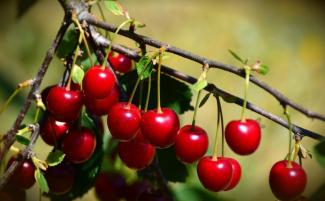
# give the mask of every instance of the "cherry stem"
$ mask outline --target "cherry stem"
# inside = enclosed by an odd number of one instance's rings
[[[249,83],[250,74],[251,70],[249,66],[244,66],[245,72],[245,86],[244,97],[244,101],[241,114],[241,122],[245,122],[245,114],[247,103],[247,95],[248,91]]]
[[[138,107],[141,111],[142,108],[143,96],[143,80],[140,81],[139,94],[139,100]]]
[[[144,111],[147,112],[150,98],[151,88],[151,75],[149,75],[148,80],[148,87],[147,91],[146,100],[145,104]]]
[[[134,19],[129,19],[121,23],[114,33],[111,38],[110,43],[108,47],[107,52],[104,59],[103,63],[101,67],[103,69],[105,69],[107,62],[109,53],[110,53],[113,43],[113,42],[115,39],[117,35],[120,30],[121,29],[127,24],[132,22],[133,20]]]
[[[80,44],[82,40],[82,36],[81,34],[79,35],[78,44],[76,48],[72,64],[71,69],[69,75],[68,82],[66,88],[68,90],[70,90],[71,85],[72,77],[73,68],[75,67],[76,61],[79,55],[80,45]]]
[[[157,80],[157,113],[162,113],[161,105],[161,101],[160,99],[161,95],[160,90],[160,83],[161,85],[160,79],[161,71],[162,59],[163,53],[166,49],[165,47],[161,47],[159,50],[159,59],[158,63]]]
[[[197,96],[196,102],[195,105],[194,112],[192,120],[192,126],[191,128],[193,132],[195,130],[195,126],[197,113],[199,106],[199,102],[202,90],[199,90]]]
[[[5,102],[0,108],[0,114],[6,109],[12,100],[21,90],[20,86],[19,88],[18,86],[14,91]]]
[[[86,50],[92,67],[94,64],[94,62],[91,55],[90,49],[88,45],[87,40],[85,36],[84,30],[83,29],[77,18],[75,11],[72,15],[72,21],[76,23],[77,26],[83,41],[84,41],[84,46],[85,44]],[[79,45],[81,42],[82,41],[79,41]]]
[[[103,10],[99,2],[97,0],[96,4],[100,13],[102,19],[105,23],[107,21]],[[110,41],[111,39],[109,32],[106,30],[105,31],[105,37],[109,39]]]
[[[222,135],[222,157],[224,157],[225,153],[224,155],[225,150],[224,152],[225,139],[224,124],[223,114],[222,109],[220,98],[218,95],[216,98],[217,102],[218,112],[218,114],[220,118],[221,123]]]
[[[37,123],[39,120],[40,113],[41,109],[42,108],[38,107],[37,106],[34,118],[34,123]]]
[[[220,125],[220,109],[218,106],[217,111],[218,115],[217,116],[217,124],[215,138],[215,142],[213,151],[212,160],[215,161],[217,160],[218,154],[218,132]]]
[[[292,124],[291,120],[290,115],[286,106],[284,108],[284,115],[286,116],[288,123],[289,139],[288,154],[288,163],[287,167],[291,167],[292,155],[291,151],[292,141]]]

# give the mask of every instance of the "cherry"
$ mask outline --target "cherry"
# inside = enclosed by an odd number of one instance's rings
[[[203,186],[209,190],[216,192],[224,190],[229,186],[232,175],[232,167],[230,163],[227,159],[223,157],[219,157],[215,160],[213,160],[211,156],[206,156],[199,160],[199,162],[197,166],[197,173],[200,181],[203,185]]]
[[[208,136],[206,132],[200,127],[198,126],[186,125],[180,129],[176,138],[174,148],[175,146],[176,155],[180,160],[186,163],[192,163],[198,160],[202,157],[203,157],[206,152],[208,148]]]
[[[126,187],[126,183],[124,179],[121,175],[114,173],[109,173],[101,172],[96,179],[95,184],[95,191],[98,198],[102,201],[119,201],[123,196],[123,192]]]
[[[121,159],[129,168],[138,169],[142,169],[150,165],[154,157],[155,153],[155,148],[145,140],[140,130],[137,133],[135,138],[127,142],[119,142],[118,147],[118,152]]]
[[[115,79],[114,75],[108,68],[102,69],[100,65],[96,65],[92,67],[85,73],[85,75],[83,79],[83,89],[84,93],[87,97],[91,97],[95,99],[101,99],[107,97],[113,88],[115,84]]]
[[[1,193],[0,191],[0,200],[3,201],[26,201],[26,191],[22,189],[16,188],[18,187],[14,184],[10,182],[2,189]],[[1,197],[2,194],[3,197]]]
[[[142,117],[141,125],[141,129],[142,133],[147,140],[153,145],[159,148],[166,148],[174,144],[177,133],[179,129],[179,121],[178,117],[175,112],[171,109],[167,108],[162,108],[160,113],[156,110],[151,110],[146,112]]]
[[[82,93],[79,91],[73,91],[69,90],[64,87],[54,86],[56,87],[51,88],[47,97],[47,107],[50,112],[52,115],[57,121],[68,122],[76,120],[79,116],[82,105]]]
[[[107,97],[100,99],[95,99],[91,97],[85,97],[85,104],[87,109],[89,113],[99,116],[108,114],[109,111],[113,105],[119,101],[119,91],[117,87],[115,85]]]
[[[126,56],[122,54],[115,52],[110,52],[109,55],[108,59],[114,70],[122,73],[126,73],[132,70],[132,60]]]
[[[236,160],[232,158],[224,158],[230,163],[232,167],[232,178],[231,176],[230,182],[228,186],[225,190],[226,191],[233,189],[239,182],[241,177],[241,167],[237,160]]]
[[[286,160],[276,162],[271,169],[269,177],[269,181],[271,189],[273,193],[278,199],[286,201],[287,200],[292,200],[299,197],[301,195],[305,188],[307,182],[307,178],[306,174],[304,170],[301,166],[296,163],[292,161],[290,166],[288,165],[288,161]]]
[[[64,194],[70,191],[72,188],[74,184],[75,178],[75,171],[74,167],[70,164],[64,162],[56,166],[50,167],[49,166],[45,172],[45,177],[49,187],[50,191],[50,193],[60,195]]]
[[[172,200],[168,198],[167,195],[166,195],[160,190],[147,190],[140,194],[139,198],[138,196],[138,201],[170,201]]]
[[[10,182],[15,186],[21,189],[27,189],[33,186],[35,182],[34,173],[36,168],[35,167],[31,159],[26,159],[22,161],[21,165],[17,167],[17,168],[10,179]],[[9,168],[12,163],[19,160],[19,155],[18,155],[11,157],[7,165],[7,168]]]
[[[107,120],[108,128],[112,136],[117,139],[123,141],[127,141],[133,138],[136,134],[140,127],[141,115],[140,111],[135,105],[131,104],[130,105],[126,102],[120,102],[112,106],[111,110],[109,112]]]
[[[93,132],[87,128],[82,128],[79,130],[73,130],[68,133],[63,139],[62,144],[62,149],[63,151],[66,155],[67,160],[74,163],[82,163],[90,159],[95,149],[96,145],[96,138]]]
[[[257,121],[250,119],[246,119],[245,121],[235,120],[228,123],[225,130],[225,138],[230,148],[236,153],[242,155],[248,155],[254,152],[258,147],[260,143],[261,137],[261,129],[259,124]]]
[[[41,95],[42,102],[46,105],[44,106],[47,106],[47,97],[51,89],[57,85],[51,85],[49,86],[48,86],[42,90]]]
[[[0,200],[3,201],[14,201],[13,198],[11,198],[10,194],[6,192],[0,192]]]
[[[145,181],[136,181],[130,185],[128,185],[125,189],[124,194],[127,201],[139,201],[139,196],[144,192],[150,189],[151,187],[149,183]]]
[[[41,123],[40,128],[40,134],[43,140],[48,144],[53,146],[56,142],[60,140],[62,136],[63,136],[67,133],[69,128],[69,124],[65,122],[61,122],[57,121],[52,117],[50,115],[46,115],[45,120]]]

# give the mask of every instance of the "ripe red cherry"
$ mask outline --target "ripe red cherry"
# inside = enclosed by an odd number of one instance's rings
[[[221,191],[225,189],[229,186],[232,175],[232,167],[230,163],[227,159],[222,157],[218,157],[217,160],[214,160],[209,156],[208,156],[201,158],[197,166],[197,173],[200,181],[203,185],[203,186],[209,190],[216,192]]]
[[[63,151],[66,155],[67,160],[74,163],[82,163],[88,160],[92,155],[95,149],[96,145],[96,138],[93,132],[87,128],[82,128],[79,130],[73,130],[68,133],[63,139],[62,144],[62,149]]]
[[[142,133],[147,140],[153,145],[159,148],[166,148],[174,144],[177,133],[179,129],[179,121],[178,117],[175,112],[171,109],[167,108],[162,108],[162,112],[158,112],[157,110],[151,110],[143,114],[141,124],[141,129]]]
[[[186,125],[180,129],[177,134],[175,143],[174,147],[175,147],[176,156],[182,161],[186,163],[192,163],[198,160],[202,157],[203,157],[206,152],[208,148],[208,136],[206,132],[200,127],[198,126]]]
[[[126,102],[120,102],[112,106],[111,110],[109,112],[107,120],[108,128],[112,136],[116,139],[123,141],[127,141],[133,138],[136,134],[140,127],[141,115],[140,111],[135,105],[131,104],[130,105]]]
[[[83,89],[84,93],[87,97],[91,97],[95,99],[101,99],[107,97],[114,86],[115,84],[115,79],[114,75],[108,68],[102,69],[101,66],[92,66],[86,73],[83,79]]]
[[[35,167],[31,159],[25,159],[21,164],[15,171],[10,179],[10,183],[11,183],[15,186],[21,189],[27,189],[33,186],[35,182],[34,173],[36,168]],[[7,168],[9,168],[11,164],[15,161],[17,161],[19,156],[14,156],[12,157],[11,157],[7,165]]]
[[[271,189],[273,193],[278,199],[286,201],[287,200],[292,200],[299,197],[303,192],[305,188],[307,182],[307,178],[306,174],[304,170],[301,166],[296,163],[292,161],[291,163],[291,167],[288,166],[288,161],[284,160],[276,162],[271,169],[269,177],[269,181]]]
[[[58,195],[64,194],[70,191],[72,188],[74,184],[75,178],[75,171],[74,167],[70,164],[65,163],[61,163],[61,164],[52,167],[48,167],[46,171],[45,172],[45,177],[47,181],[49,187],[50,193]]]
[[[141,201],[171,201],[171,199],[165,194],[160,190],[148,190],[146,191],[145,191],[139,195],[138,200]]]
[[[52,117],[49,115],[48,114],[45,118],[45,120],[41,123],[40,128],[40,134],[43,140],[48,144],[52,146],[56,144],[61,138],[63,136],[67,133],[69,128],[69,124],[65,122],[61,122],[57,121]]]
[[[96,179],[95,186],[95,191],[98,198],[102,201],[118,201],[123,197],[123,193],[126,187],[126,183],[124,179],[121,175],[112,173],[109,173],[101,172]]]
[[[235,120],[228,123],[225,130],[225,138],[227,143],[232,150],[236,153],[242,155],[248,155],[254,152],[258,147],[260,143],[261,137],[261,129],[259,124],[257,121],[250,119],[246,119],[245,121]]]
[[[122,54],[115,52],[110,52],[108,58],[111,65],[114,70],[122,73],[126,73],[132,70],[132,60],[126,56]]]
[[[89,112],[94,115],[100,116],[103,115],[107,115],[112,106],[119,101],[119,91],[117,87],[113,87],[113,88],[107,97],[106,97],[102,99],[95,99],[91,97],[85,97],[85,104],[88,111]]]
[[[79,90],[75,91],[69,90],[64,87],[54,86],[56,87],[51,88],[47,97],[47,108],[50,112],[52,115],[57,121],[68,122],[76,120],[79,116],[82,105],[83,104],[82,99],[82,94]]]
[[[138,169],[142,169],[150,165],[154,157],[155,153],[155,148],[145,140],[140,130],[139,130],[135,138],[127,142],[119,142],[118,147],[118,152],[121,159],[129,168]]]
[[[233,189],[239,182],[241,177],[241,167],[237,160],[236,160],[232,158],[227,158],[225,157],[226,161],[227,159],[230,164],[231,164],[232,168],[232,176],[230,182],[228,186],[225,190],[226,191]]]
[[[47,108],[47,97],[51,89],[57,85],[51,85],[49,86],[48,86],[42,90],[41,95],[42,102],[44,103]]]

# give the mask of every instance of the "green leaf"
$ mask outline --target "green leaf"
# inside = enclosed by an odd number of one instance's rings
[[[74,26],[71,26],[65,34],[61,42],[58,47],[57,51],[56,52],[56,56],[60,58],[65,58],[71,55],[74,51],[78,43],[78,37],[79,39],[78,33],[75,28]]]
[[[148,78],[152,72],[153,66],[153,64],[150,58],[151,57],[145,56],[143,56],[136,64],[136,68],[138,75],[139,76],[141,80]]]
[[[90,67],[92,67],[91,63],[89,58],[87,54],[85,54],[86,55],[83,59],[83,57],[80,58],[81,62],[80,60],[79,64],[82,68],[84,71],[84,72],[88,71]],[[92,60],[96,63],[97,59],[96,55],[97,54],[93,53],[91,55]]]
[[[207,80],[198,80],[196,83],[191,86],[192,90],[197,91],[199,91],[205,88],[208,84]]]
[[[228,95],[224,95],[222,96],[221,96],[224,101],[228,103],[235,103],[236,102],[236,98],[234,96]]]
[[[21,144],[26,145],[26,146],[29,145],[30,141],[29,139],[25,137],[20,135],[16,135],[16,141]]]
[[[269,67],[268,66],[264,64],[260,64],[258,69],[257,72],[263,75],[266,75],[269,71]]]
[[[166,149],[159,149],[157,150],[157,154],[159,165],[163,173],[167,180],[173,182],[185,182],[186,179],[189,174],[187,169],[185,165],[179,161],[176,157],[175,151],[173,147]]]
[[[325,167],[325,140],[323,140],[314,147],[315,154],[314,154],[316,159],[322,167]]]
[[[232,56],[243,64],[244,64],[248,61],[245,62],[240,56],[237,55],[239,54],[237,54],[233,51],[229,49],[228,51],[229,51]]]
[[[81,86],[82,82],[84,76],[84,72],[83,69],[79,66],[78,65],[74,65],[72,69],[71,76],[73,82],[77,84],[80,84]]]
[[[114,0],[106,0],[105,3],[105,7],[115,15],[124,15],[124,10],[121,4],[118,2]]]
[[[212,93],[208,93],[208,95],[207,93],[201,101],[199,105],[199,107],[202,107],[208,100],[211,94]]]
[[[190,105],[192,97],[192,91],[189,86],[184,83],[169,76],[161,73],[161,101],[162,107],[168,107],[174,110],[178,114],[182,114],[189,110],[193,110],[193,107]],[[137,73],[133,71],[124,75],[120,78],[120,82],[125,89],[127,94],[130,94],[132,91],[137,78]],[[157,73],[153,71],[152,76],[152,83],[150,97],[149,105],[148,109],[153,109],[157,107]],[[143,80],[143,90],[142,107],[145,103],[145,101],[148,83],[148,79]],[[134,97],[134,104],[139,104],[139,90],[138,90]]]
[[[36,169],[35,173],[34,174],[34,175],[36,182],[41,190],[43,192],[48,193],[49,191],[49,189],[48,184],[43,174],[40,170],[41,169]]]
[[[55,166],[61,163],[64,159],[65,155],[62,151],[58,150],[53,150],[55,151],[50,152],[46,160],[46,162],[47,162],[49,166]]]
[[[18,4],[17,5],[18,7],[17,18],[20,18],[38,1],[36,0],[18,0]]]
[[[81,126],[84,127],[88,128],[92,130],[95,128],[96,128],[96,126],[94,122],[88,115],[85,111],[85,110],[82,111],[81,120]]]

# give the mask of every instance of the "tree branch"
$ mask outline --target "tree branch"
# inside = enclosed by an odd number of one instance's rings
[[[209,83],[205,90],[211,93],[215,96],[220,96],[227,102],[233,103],[242,106],[244,101],[240,98],[219,88],[213,84]],[[286,128],[289,128],[287,121],[255,105],[248,101],[247,105],[247,109],[248,109],[261,115],[282,126]],[[162,72],[173,77],[183,81],[187,83],[192,84],[198,80],[195,78],[173,69],[166,66],[162,66]],[[138,51],[116,44],[112,44],[112,50],[116,51],[125,55],[137,61],[141,58]],[[324,140],[325,137],[320,134],[314,132],[298,126],[293,124],[292,127],[292,131],[297,135],[307,136],[319,140]],[[109,45],[109,42],[106,42],[106,45]]]
[[[154,47],[159,48],[163,46],[167,46],[168,47],[166,51],[196,62],[202,64],[209,64],[210,67],[219,69],[230,72],[237,75],[241,77],[245,77],[245,73],[243,69],[232,65],[222,63],[218,61],[212,60],[202,56],[200,56],[190,52],[168,44],[154,39],[149,37],[138,34],[125,29],[121,29],[118,34],[125,36],[136,41],[141,41],[147,45]],[[308,117],[317,119],[325,121],[325,115],[311,111],[295,103],[280,92],[253,76],[250,76],[250,81],[258,86],[270,94],[274,97],[283,105],[287,105],[300,112]],[[94,16],[88,13],[82,16],[80,20],[84,20],[90,24],[104,29],[113,32],[115,32],[117,28],[116,26],[109,24],[98,19]]]
[[[17,168],[22,164],[23,160],[30,158],[32,156],[33,152],[32,150],[34,146],[39,135],[39,124],[36,123],[35,125],[30,125],[33,132],[31,136],[30,142],[28,146],[21,152],[21,160],[18,160],[13,162],[2,176],[0,180],[0,191],[5,187],[8,182],[10,178],[14,173],[16,169]]]
[[[35,77],[35,81],[32,85],[27,97],[13,125],[9,131],[5,134],[4,139],[4,145],[1,147],[0,152],[0,160],[1,162],[4,156],[7,152],[12,144],[14,143],[16,134],[31,104],[34,99],[34,95],[38,92],[43,79],[46,72],[55,52],[65,33],[67,29],[70,24],[70,17],[66,15],[61,26],[50,48],[47,50],[46,55]]]

